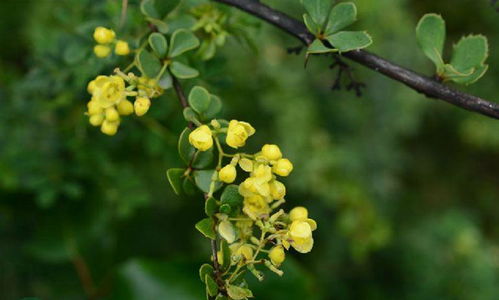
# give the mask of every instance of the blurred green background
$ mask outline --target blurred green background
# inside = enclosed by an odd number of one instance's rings
[[[258,131],[248,144],[254,150],[266,142],[278,143],[295,165],[295,172],[286,181],[288,188],[287,209],[299,204],[307,206],[319,225],[313,251],[307,255],[289,254],[282,279],[270,272],[263,283],[250,282],[257,299],[499,299],[499,121],[489,119],[425,97],[364,67],[351,63],[357,78],[368,85],[360,99],[351,92],[330,90],[336,73],[326,67],[333,59],[313,56],[304,70],[304,55],[287,54],[286,49],[300,43],[265,23],[251,28],[255,48],[245,46],[231,38],[210,62],[198,65],[203,79],[185,83],[186,87],[195,83],[207,86],[225,102],[223,117],[250,121]],[[174,196],[164,174],[167,168],[183,166],[176,152],[176,138],[185,125],[179,105],[171,89],[154,102],[150,112],[143,118],[126,118],[115,137],[105,136],[90,126],[84,113],[88,96],[85,89],[88,81],[100,73],[110,73],[119,60],[109,59],[104,61],[93,58],[91,32],[96,25],[117,27],[121,1],[73,0],[4,0],[0,2],[0,216],[0,299],[31,297],[42,299],[87,299],[85,290],[93,290],[104,299],[204,299],[204,288],[197,275],[198,266],[209,259],[209,244],[192,226],[203,216],[203,199]],[[463,89],[488,99],[499,98],[499,15],[487,0],[434,1],[430,0],[357,0],[360,21],[354,27],[369,30],[375,41],[370,50],[392,61],[431,76],[433,68],[417,47],[414,31],[418,19],[426,12],[442,13],[448,25],[447,51],[463,34],[484,33],[490,40],[489,72],[475,85]],[[288,1],[263,1],[298,18],[303,12],[297,0]],[[134,0],[130,2],[128,32],[144,25]]]

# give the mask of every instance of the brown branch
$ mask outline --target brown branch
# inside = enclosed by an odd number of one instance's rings
[[[88,299],[95,299],[95,286],[91,275],[88,266],[83,258],[79,253],[75,253],[71,258],[73,264],[77,273],[83,288]]]
[[[172,83],[178,99],[183,109],[184,107],[184,109],[188,107],[189,107],[189,105],[186,97],[182,87],[180,83],[176,77],[170,72],[171,77],[172,79]],[[191,130],[194,129],[195,125],[191,122],[188,122],[188,126]]]
[[[459,91],[445,85],[429,77],[417,73],[399,66],[365,50],[357,50],[344,53],[342,55],[373,70],[389,77],[404,84],[420,93],[424,94],[428,97],[442,100],[470,111],[476,112],[499,120],[499,104],[465,93]],[[269,23],[274,25],[308,45],[315,39],[314,35],[309,32],[303,23],[279,11],[273,9],[266,5],[254,0],[212,0],[214,1],[238,8]]]

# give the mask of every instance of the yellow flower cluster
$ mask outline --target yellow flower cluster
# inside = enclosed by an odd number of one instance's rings
[[[148,110],[151,104],[150,98],[159,96],[163,90],[157,85],[156,80],[143,77],[137,77],[132,73],[126,75],[117,70],[117,75],[106,76],[102,75],[98,76],[88,84],[87,90],[91,95],[91,99],[87,104],[87,112],[90,124],[94,126],[100,126],[102,133],[109,135],[115,135],[121,122],[120,116],[125,116],[134,113],[138,116],[144,115]],[[133,104],[127,99],[127,96],[132,96],[136,99]],[[129,85],[128,89],[126,86],[127,82]],[[135,87],[138,90],[134,91]]]
[[[94,31],[93,35],[94,39],[97,43],[94,47],[94,52],[97,57],[102,58],[109,56],[111,52],[111,47],[114,43],[114,48],[115,54],[120,55],[127,55],[130,53],[130,49],[128,43],[122,40],[116,40],[116,35],[114,31],[110,29],[104,27],[98,26]]]
[[[290,211],[289,216],[291,223],[289,226],[288,231],[282,237],[281,241],[283,246],[287,249],[291,246],[297,251],[301,253],[305,253],[310,252],[313,246],[314,241],[312,235],[312,231],[316,230],[317,226],[316,222],[312,219],[308,218],[308,212],[306,208],[302,207],[296,207]]]

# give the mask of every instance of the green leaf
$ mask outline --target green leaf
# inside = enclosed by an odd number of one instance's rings
[[[237,286],[233,285],[229,285],[227,289],[228,294],[231,299],[238,300],[243,300],[249,297],[253,297],[251,290]]]
[[[190,107],[186,107],[185,109],[184,107],[183,113],[184,119],[189,122],[193,121],[198,119],[198,114]]]
[[[488,65],[482,65],[476,68],[475,68],[471,74],[449,74],[445,73],[443,74],[444,80],[451,80],[459,84],[463,84],[468,85],[474,83],[483,76],[486,72],[488,68]]]
[[[148,40],[149,44],[158,57],[163,57],[167,52],[168,47],[166,38],[161,34],[156,32],[150,34]]]
[[[335,49],[326,47],[321,40],[317,39],[315,39],[309,46],[307,50],[307,54],[316,54],[333,52],[337,52],[339,50]]]
[[[218,96],[211,94],[210,95],[210,104],[206,111],[202,114],[203,119],[208,120],[215,118],[215,116],[219,113],[222,108],[222,102]]]
[[[478,67],[484,64],[488,56],[488,45],[487,38],[481,35],[472,35],[465,37],[461,38],[459,42],[454,45],[452,58],[450,64],[457,70],[461,72],[465,73],[470,70]]]
[[[195,195],[198,191],[198,190],[194,183],[192,179],[188,177],[185,177],[183,183],[182,187],[185,194],[190,195],[190,196]]]
[[[218,205],[216,199],[212,197],[209,197],[205,202],[205,213],[210,217],[214,215],[218,210]]]
[[[206,111],[207,111],[210,105],[211,101],[211,97],[209,92],[204,88],[200,86],[196,86],[191,89],[191,90],[189,94],[188,99],[189,104],[197,113],[202,114]]]
[[[230,215],[232,210],[231,211],[231,206],[228,204],[226,203],[221,205],[219,210],[221,214],[222,213],[225,214]]]
[[[140,5],[140,9],[143,14],[147,16],[155,19],[159,19],[160,17],[156,9],[155,5],[154,0],[142,0],[141,4]]]
[[[325,36],[330,35],[339,31],[355,22],[357,19],[357,9],[354,3],[350,2],[345,2],[337,4],[333,8],[329,16],[325,31]]]
[[[169,26],[164,21],[157,19],[148,17],[147,20],[157,28],[159,32],[165,34],[169,32]]]
[[[212,296],[216,296],[218,293],[218,287],[214,279],[209,275],[205,275],[205,282],[207,290],[208,295],[214,297]]]
[[[180,4],[181,0],[166,0],[168,1],[162,0],[155,0],[155,7],[161,19],[162,19],[172,11]]]
[[[200,169],[208,167],[213,161],[214,159],[214,147],[211,148],[205,151],[198,151],[194,154],[194,158],[191,166],[197,169]]]
[[[180,135],[178,145],[178,151],[180,156],[184,162],[185,162],[188,166],[191,161],[192,158],[196,151],[194,147],[189,143],[189,135],[192,131],[188,128],[185,128]]]
[[[185,171],[185,169],[177,168],[172,168],[167,170],[167,176],[168,180],[174,191],[179,196],[182,192],[183,178]]]
[[[316,35],[320,34],[321,30],[321,26],[317,25],[308,14],[304,14],[303,17],[304,22],[307,28],[312,34]]]
[[[231,252],[229,246],[229,245],[226,240],[222,239],[221,238],[220,247],[220,248],[222,252],[223,261],[222,264],[223,268],[226,269],[230,267],[231,263]]]
[[[169,19],[168,20],[169,29],[169,33],[172,33],[179,29],[185,29],[189,30],[191,28],[196,24],[197,20],[196,18],[190,15],[184,14],[180,14],[179,16],[175,16],[175,18]]]
[[[148,77],[153,78],[158,74],[161,69],[161,63],[158,58],[146,50],[142,49],[137,55],[136,58],[136,62],[138,66],[142,73]]]
[[[172,83],[172,79],[171,75],[167,72],[165,72],[161,77],[158,82],[158,85],[162,88],[166,90],[166,89],[171,88],[173,84]]]
[[[170,65],[170,69],[173,74],[178,78],[182,79],[186,79],[193,78],[199,76],[199,72],[195,69],[176,61],[175,61]]]
[[[222,204],[227,204],[231,207],[229,208],[234,208],[241,207],[243,202],[243,197],[239,194],[237,185],[228,185],[224,190],[220,198]]]
[[[442,54],[445,40],[446,31],[445,26],[445,22],[441,16],[436,14],[425,14],[420,20],[416,28],[417,39],[421,49],[428,58],[433,61],[437,68],[437,70],[442,70],[444,63],[442,58]]]
[[[199,46],[200,43],[198,39],[191,31],[184,29],[177,29],[173,34],[171,38],[169,56],[171,57],[175,57],[195,48]]]
[[[332,5],[332,0],[302,0],[303,5],[313,21],[317,24],[322,28],[330,12]]]
[[[198,170],[193,172],[194,176],[195,182],[199,189],[204,192],[207,193],[209,192],[213,174],[216,170]],[[214,191],[218,190],[221,186],[223,184],[219,181],[216,181]]]
[[[220,294],[214,299],[217,300],[231,300],[227,298],[227,297]]]
[[[214,240],[216,238],[216,234],[214,230],[214,221],[210,218],[206,218],[204,219],[203,219],[197,223],[196,222],[195,228],[200,232],[206,237]]]
[[[201,281],[205,282],[205,276],[208,275],[212,276],[214,272],[212,265],[206,263],[202,265],[199,270],[199,274]]]
[[[369,34],[363,31],[342,31],[329,36],[328,35],[327,39],[339,52],[344,52],[361,49],[367,47],[372,43],[372,39]]]

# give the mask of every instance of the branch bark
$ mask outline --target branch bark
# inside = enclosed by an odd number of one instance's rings
[[[492,118],[499,119],[499,104],[456,90],[433,79],[402,67],[365,50],[356,50],[341,54],[345,57],[404,84],[418,92],[423,94],[430,98],[439,99],[467,110],[481,114]],[[303,23],[279,11],[273,9],[266,5],[254,0],[212,0],[214,1],[238,8],[271,24],[272,24],[298,39],[308,46],[315,38],[307,29]]]

